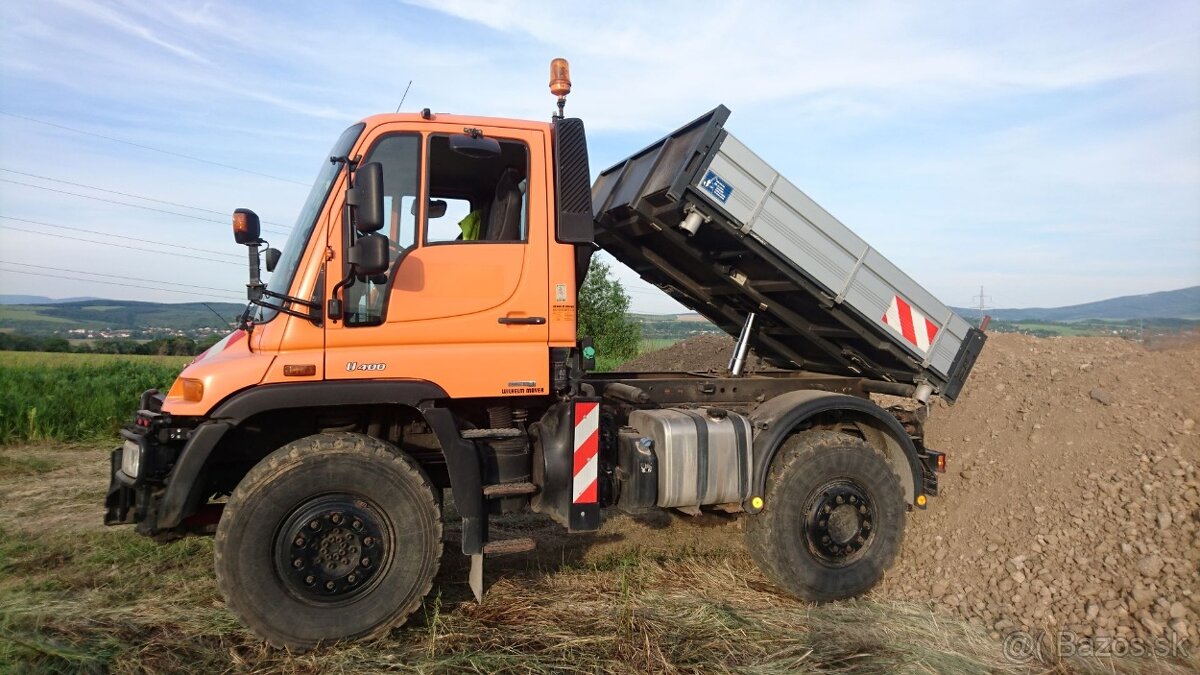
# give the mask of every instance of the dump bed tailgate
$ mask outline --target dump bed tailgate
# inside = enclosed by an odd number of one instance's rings
[[[751,342],[757,352],[778,366],[931,386],[950,402],[956,398],[986,338],[945,306],[722,128],[730,112],[721,106],[600,174],[593,187],[597,244],[684,305],[701,314],[729,333],[737,335],[749,311],[758,314]],[[691,222],[701,222],[693,236],[679,227],[692,213]]]

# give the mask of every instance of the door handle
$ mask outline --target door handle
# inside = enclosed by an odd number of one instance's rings
[[[543,325],[547,322],[545,317],[500,317],[497,322],[504,325]]]

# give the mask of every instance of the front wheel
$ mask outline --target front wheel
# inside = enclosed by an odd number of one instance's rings
[[[232,493],[218,526],[215,541],[215,565],[218,585],[231,612],[254,632],[276,646],[305,651],[323,641],[360,638],[379,634],[398,624],[419,607],[437,571],[442,549],[440,516],[428,478],[412,460],[383,441],[359,434],[327,433],[304,438],[278,449],[253,468]]]
[[[866,592],[880,580],[899,550],[905,524],[906,505],[899,480],[884,456],[861,439],[829,431],[807,431],[789,437],[774,460],[767,478],[764,510],[748,519],[746,534],[749,552],[768,578],[802,600],[820,602],[848,598]]]

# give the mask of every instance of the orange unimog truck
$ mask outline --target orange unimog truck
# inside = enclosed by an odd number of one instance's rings
[[[323,641],[372,636],[404,621],[430,590],[443,550],[442,511],[447,489],[462,520],[461,551],[471,559],[470,585],[480,597],[484,557],[534,548],[534,540],[492,538],[489,517],[524,509],[547,515],[572,532],[596,531],[607,506],[626,512],[717,509],[743,515],[749,550],[767,577],[798,598],[821,601],[860,595],[879,580],[899,549],[907,511],[935,495],[945,455],[924,447],[922,425],[931,395],[953,403],[986,339],[763,162],[723,128],[730,111],[719,107],[600,174],[592,186],[583,123],[561,114],[570,83],[564,60],[550,68],[559,110],[548,123],[429,113],[377,115],[349,127],[334,144],[282,250],[265,247],[254,212],[234,212],[235,239],[249,248],[249,304],[237,330],[189,363],[166,394],[148,390],[113,459],[105,523],[130,525],[161,540],[215,532],[215,574],[230,611],[272,644],[302,650]],[[682,303],[738,338],[726,372],[596,373],[590,339],[576,335],[577,294],[595,249],[602,248]],[[744,365],[749,347],[775,368],[747,374]],[[885,408],[871,401],[872,392],[910,398],[910,405]],[[271,275],[269,287],[259,278],[260,255]]]

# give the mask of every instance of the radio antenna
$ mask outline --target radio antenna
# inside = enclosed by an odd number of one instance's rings
[[[396,112],[397,113],[399,112],[406,98],[413,81],[410,79],[402,96],[400,103],[397,107]]]

